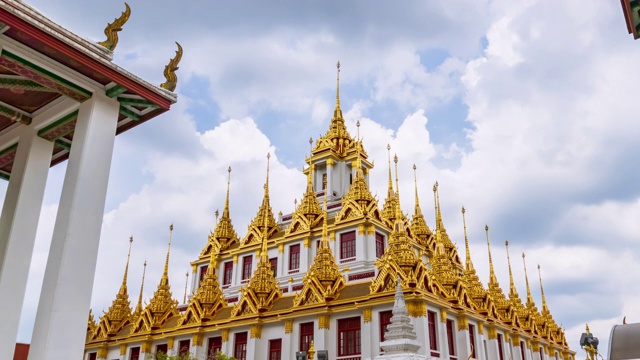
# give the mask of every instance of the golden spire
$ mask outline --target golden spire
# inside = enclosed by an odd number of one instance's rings
[[[266,179],[264,187],[264,193],[262,203],[255,218],[254,218],[249,226],[249,230],[242,241],[243,245],[255,244],[261,242],[266,227],[266,233],[270,236],[277,232],[278,228],[270,205],[269,190],[270,155],[270,153],[267,153],[267,160]]]
[[[125,270],[121,287],[121,292],[123,288],[125,293],[127,292],[126,288],[128,273],[129,264],[131,251],[133,239],[133,236],[130,236],[129,241],[130,245],[129,246]]]
[[[395,207],[397,200],[395,192],[393,188],[392,171],[390,150],[390,146],[388,143],[387,147],[388,153],[388,189],[387,196],[384,203],[382,211],[382,218],[387,221],[387,225],[391,227],[393,225],[395,218]]]
[[[168,270],[170,254],[172,236],[173,228],[173,224],[171,224],[169,228],[170,230],[169,238],[168,243],[168,247],[165,262],[163,273],[161,280],[161,283],[166,283],[167,285],[169,280],[168,277]]]
[[[340,106],[340,62],[338,61],[336,66],[337,68],[337,76],[336,97],[336,101],[334,113],[334,118],[342,118],[342,112]]]
[[[176,89],[178,77],[175,73],[179,68],[178,65],[180,61],[183,54],[183,50],[180,44],[177,41],[176,44],[178,49],[174,58],[170,59],[169,63],[165,67],[164,74],[166,81],[159,86],[172,92]]]
[[[321,209],[314,190],[313,187],[313,173],[315,169],[315,165],[312,163],[308,169],[307,180],[307,188],[305,192],[301,201],[300,206],[297,211],[300,211],[302,215],[306,216],[312,223],[316,217],[320,216],[322,210]]]
[[[413,164],[414,176],[415,198],[415,209],[413,217],[411,223],[411,227],[412,233],[419,243],[432,251],[435,250],[429,246],[428,240],[431,232],[421,211],[419,203],[416,168],[417,169],[415,164]]]
[[[104,41],[98,43],[98,44],[112,51],[116,48],[118,41],[118,32],[122,30],[122,26],[127,22],[130,16],[131,10],[128,4],[125,1],[125,11],[117,18],[113,22],[108,24],[105,28],[104,33],[108,38]]]
[[[134,319],[137,319],[141,313],[143,309],[142,307],[142,303],[144,284],[146,271],[147,263],[145,259],[143,266],[143,273],[142,278],[139,295],[138,301],[134,314]]]
[[[540,270],[540,266],[538,263],[538,270],[540,286],[541,291],[542,303],[542,315],[550,315],[550,312],[547,305],[546,298],[544,292],[541,276]]]
[[[471,259],[469,243],[467,234],[466,221],[465,213],[467,213],[463,205],[461,212],[462,211],[465,242],[465,250],[466,254],[465,269],[469,271],[473,271],[474,267]]]
[[[189,272],[186,272],[186,276],[184,292],[183,303],[184,304],[186,303],[187,291],[188,284]]]
[[[526,285],[527,293],[527,307],[532,309],[535,308],[535,304],[532,297],[528,279],[525,257],[525,253],[523,251],[522,255],[524,268]]]
[[[389,144],[387,145],[388,155],[388,198],[391,199],[394,197],[393,183],[392,178],[392,170],[391,163],[390,148],[391,148]]]
[[[212,236],[208,239],[211,241],[214,239],[219,243],[219,251],[224,251],[232,244],[237,241],[238,238],[233,226],[230,216],[229,206],[230,190],[230,175],[232,170],[230,166],[228,168],[228,177],[225,204],[221,218],[218,220],[217,216],[218,212],[216,209],[216,226]]]
[[[494,271],[494,267],[493,265],[491,252],[490,245],[489,233],[489,229],[488,225],[485,225],[486,238],[487,242],[488,250],[488,254],[490,270],[490,277],[489,284],[498,284],[497,278]]]
[[[150,301],[149,306],[153,315],[159,315],[164,313],[173,307],[177,306],[177,301],[172,299],[172,293],[171,295],[168,273],[173,227],[174,228],[172,223],[169,228],[170,232],[168,242],[168,247],[164,267],[163,274],[157,289]]]
[[[397,163],[398,165],[398,158],[397,154],[394,154],[395,177],[396,187],[396,197],[398,205],[398,208],[400,208],[400,213],[401,219],[403,216],[400,205],[399,185],[398,176],[398,168]]]
[[[510,288],[509,297],[512,298],[519,297],[517,290],[515,286],[513,277],[512,272],[512,267],[511,269],[509,250],[509,245],[508,241],[505,241],[506,250],[508,262],[508,266],[510,282]]]

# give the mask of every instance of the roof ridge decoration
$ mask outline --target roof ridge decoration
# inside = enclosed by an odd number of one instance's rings
[[[143,295],[145,277],[146,273],[147,262],[145,259],[143,266],[143,271],[140,289],[138,300],[138,302],[134,311],[131,317],[131,323],[135,323],[142,313],[143,309],[142,299]]]
[[[87,327],[87,331],[88,335],[87,338],[89,338],[94,332],[98,325],[96,321],[92,312],[92,309],[90,309],[88,316]]]
[[[450,258],[445,247],[444,236],[447,234],[443,234],[444,230],[440,210],[438,186],[438,182],[436,182],[433,187],[436,218],[435,241],[435,250],[433,255],[431,273],[434,279],[434,288],[438,289],[442,296],[449,302],[459,306],[474,307],[473,302],[467,292],[466,285]]]
[[[416,165],[413,163],[414,178],[415,200],[414,214],[411,221],[411,230],[413,237],[417,240],[419,244],[425,247],[431,254],[435,250],[432,236],[432,232],[429,228],[420,207],[419,202],[417,180]]]
[[[527,291],[527,300],[526,305],[535,326],[534,327],[541,336],[548,339],[550,327],[549,318],[542,315],[539,312],[531,294],[526,266],[526,259],[524,251],[522,254],[523,264],[525,274],[525,278]]]
[[[129,322],[132,313],[127,286],[127,279],[133,236],[129,237],[129,246],[126,264],[124,273],[122,283],[116,297],[107,311],[101,317],[98,325],[91,337],[92,340],[105,339],[117,335],[122,328]]]
[[[168,275],[168,269],[173,228],[173,224],[171,224],[167,251],[163,273],[159,284],[154,294],[138,319],[137,319],[132,328],[132,333],[137,333],[155,330],[159,328],[170,318],[178,315],[177,307],[178,301],[173,299],[170,287]]]
[[[105,29],[104,33],[108,38],[104,41],[97,43],[111,51],[114,51],[117,45],[118,41],[118,32],[122,30],[122,26],[128,21],[131,11],[129,6],[125,1],[125,11],[117,18],[113,22],[108,24]]]
[[[487,296],[487,293],[478,276],[473,264],[471,257],[466,225],[466,219],[465,215],[466,211],[463,205],[461,212],[462,212],[464,230],[466,258],[465,267],[462,278],[466,285],[467,290],[470,297],[474,302],[476,306],[475,308],[483,315],[489,314],[491,306],[494,306]]]
[[[513,310],[512,315],[513,316],[512,321],[517,323],[523,330],[529,331],[532,325],[529,312],[524,306],[515,286],[512,271],[510,260],[509,247],[509,242],[505,241],[506,252],[507,256],[510,282],[509,299],[511,306]]]
[[[276,300],[282,296],[282,292],[276,279],[268,257],[268,251],[267,244],[269,236],[268,231],[268,226],[269,220],[267,211],[263,211],[263,219],[260,256],[257,267],[247,285],[239,290],[241,296],[240,301],[236,303],[231,312],[231,317],[252,314],[259,314],[268,311]],[[268,197],[268,179],[265,188],[265,193]],[[267,180],[268,178],[268,166],[267,168]]]
[[[330,126],[326,134],[317,139],[315,147],[312,152],[313,155],[326,151],[329,151],[340,158],[344,158],[349,150],[354,147],[354,140],[350,135],[347,130],[340,105],[340,96],[339,92],[340,88],[340,63],[338,60],[337,65],[336,103],[333,116],[331,120]]]
[[[310,231],[322,221],[323,213],[313,188],[313,174],[315,170],[315,165],[312,162],[307,169],[303,169],[303,172],[307,171],[307,187],[300,204],[296,209],[292,217],[291,224],[287,227],[286,232],[287,235],[293,233],[304,231]]]
[[[392,232],[389,237],[388,246],[383,255],[374,262],[378,269],[378,273],[376,277],[372,282],[370,286],[370,292],[375,293],[391,291],[396,287],[399,280],[402,284],[403,288],[415,288],[429,292],[433,292],[431,279],[429,271],[426,266],[417,255],[411,239],[408,235],[405,222],[402,218],[402,216],[398,200],[395,205],[396,209],[395,220]]]
[[[181,59],[183,54],[183,50],[181,46],[178,42],[175,42],[177,46],[176,54],[169,62],[165,67],[163,74],[164,74],[166,81],[159,86],[162,88],[173,92],[177,85],[178,78],[175,72],[179,69],[178,65]]]
[[[225,205],[222,213],[222,217],[218,220],[217,217],[218,213],[216,210],[216,224],[213,232],[211,232],[208,238],[207,244],[201,252],[200,256],[209,255],[211,251],[216,251],[216,257],[220,251],[224,251],[234,244],[238,244],[239,240],[236,232],[233,226],[230,216],[229,206],[230,190],[230,182],[231,166],[228,166],[228,172],[227,187],[225,201]]]
[[[488,225],[485,225],[486,238],[487,242],[490,273],[487,292],[491,298],[496,307],[499,316],[502,320],[506,319],[510,319],[508,312],[509,303],[504,294],[498,282],[497,278],[495,274],[494,267],[491,254],[489,234],[489,229]]]
[[[217,268],[217,257],[219,253],[215,251],[211,251],[209,257],[209,264],[206,273],[195,294],[189,303],[187,309],[179,321],[179,325],[204,323],[212,319],[216,312],[220,309],[227,306],[227,302],[221,289],[215,269]]]
[[[266,179],[264,187],[264,193],[262,202],[256,215],[248,227],[248,231],[247,233],[241,242],[241,246],[243,246],[262,243],[261,242],[264,236],[265,230],[267,239],[277,233],[279,229],[274,217],[272,209],[270,205],[269,190],[270,153],[267,153],[267,162]]]
[[[372,195],[362,170],[361,148],[363,148],[361,139],[356,140],[356,175],[351,184],[349,189],[342,199],[342,208],[335,218],[335,223],[339,223],[359,219],[364,219],[367,221],[372,218],[381,221],[381,217],[377,202]],[[356,125],[359,128],[361,122],[357,121]]]
[[[542,302],[542,308],[541,317],[545,319],[546,323],[548,324],[550,336],[556,343],[562,344],[566,343],[564,332],[560,326],[558,326],[548,308],[542,282],[540,271],[540,266],[538,263],[538,272],[541,292]]]
[[[296,296],[294,300],[294,306],[310,305],[330,302],[338,297],[339,291],[346,286],[346,281],[344,277],[340,272],[339,267],[329,245],[327,226],[327,220],[328,216],[327,209],[326,194],[324,200],[324,215],[321,240],[312,264],[309,269],[305,274],[303,280],[303,288]]]

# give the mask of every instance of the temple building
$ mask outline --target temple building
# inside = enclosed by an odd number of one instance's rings
[[[127,282],[127,262],[121,287],[111,307],[99,318],[89,315],[84,360],[141,360],[159,352],[175,355],[190,353],[197,359],[211,359],[218,350],[237,359],[296,359],[297,354],[310,358],[326,350],[329,359],[349,360],[372,359],[381,355],[386,326],[391,324],[395,298],[402,297],[418,343],[417,354],[427,358],[499,360],[573,360],[576,354],[568,346],[563,329],[556,323],[547,305],[540,279],[542,298],[534,300],[526,277],[526,296],[520,297],[513,280],[509,258],[509,289],[504,292],[495,275],[489,240],[489,228],[485,227],[490,269],[489,279],[481,279],[474,268],[465,226],[465,247],[463,256],[447,233],[440,207],[438,184],[432,186],[436,216],[430,228],[421,210],[417,185],[414,189],[415,209],[412,216],[403,214],[397,176],[398,159],[389,153],[388,190],[384,203],[379,203],[369,190],[369,176],[373,165],[359,136],[353,137],[347,130],[340,106],[339,65],[335,108],[327,132],[315,141],[304,170],[307,182],[302,200],[293,213],[274,215],[270,203],[268,154],[265,164],[264,194],[256,214],[245,233],[239,235],[234,227],[230,207],[233,197],[229,192],[230,169],[224,208],[214,230],[202,243],[202,250],[191,263],[193,273],[190,295],[182,305],[172,295],[168,278],[170,251],[166,254],[164,272],[152,298],[143,306],[142,289],[135,305],[131,304]]]

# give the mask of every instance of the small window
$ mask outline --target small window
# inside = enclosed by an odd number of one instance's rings
[[[129,360],[140,360],[140,347],[133,347],[130,349],[130,353]]]
[[[379,314],[380,322],[380,342],[382,342],[385,340],[384,337],[386,330],[387,325],[391,324],[392,310],[387,310],[389,311],[381,311]]]
[[[88,360],[97,360],[97,352],[93,352],[88,354]]]
[[[300,324],[300,334],[299,351],[308,351],[311,343],[314,339],[314,322],[308,322]]]
[[[243,332],[239,333],[236,333],[235,335],[234,352],[233,357],[234,357],[238,360],[246,360],[247,338],[247,332]]]
[[[455,360],[457,359],[455,345],[455,341],[454,337],[455,335],[454,328],[454,324],[453,320],[447,318],[446,322],[447,340],[449,355],[449,359],[451,360]]]
[[[499,354],[499,358],[500,360],[504,360],[503,343],[503,339],[502,334],[497,334],[498,350]]]
[[[222,347],[222,340],[221,336],[215,336],[217,337],[212,337],[208,339],[206,359],[208,360],[212,360],[216,359],[215,356],[217,353],[221,351]]]
[[[296,245],[291,245],[289,248],[289,273],[296,273],[299,271],[300,263],[300,244],[294,244]]]
[[[348,261],[355,260],[356,254],[356,246],[355,242],[356,236],[355,230],[350,232],[342,233],[340,236],[340,259],[344,262]]]
[[[520,358],[525,359],[525,342],[521,340],[520,343],[520,349],[521,355],[522,357]]]
[[[224,263],[223,286],[228,286],[232,283],[233,269],[233,265],[232,261],[229,261]]]
[[[471,357],[473,358],[477,358],[476,353],[476,347],[477,347],[475,339],[475,325],[471,324],[468,325],[469,336],[469,340],[471,348]],[[524,360],[524,357],[521,358]]]
[[[381,234],[377,232],[376,231],[375,236],[376,254],[376,258],[381,258],[384,253],[384,235]]]
[[[274,277],[277,277],[277,269],[278,259],[276,258],[271,258],[269,260]]]
[[[156,346],[156,354],[168,354],[168,344],[160,344]]]
[[[179,355],[184,355],[189,354],[190,350],[190,340],[188,339],[184,340],[179,341]]]
[[[250,279],[252,271],[252,257],[251,255],[243,257],[243,261],[242,280],[245,281]]]
[[[361,324],[360,317],[352,317],[354,318],[340,319],[338,321],[338,356],[349,356],[360,355],[361,351]]]
[[[435,357],[439,357],[439,354],[437,344],[438,343],[437,338],[436,314],[436,313],[432,311],[427,312],[428,321],[429,343],[431,352],[431,356]]]
[[[272,339],[270,340],[269,341],[269,353],[268,360],[281,360],[282,339]]]
[[[199,284],[203,281],[205,276],[206,276],[208,269],[208,265],[207,265],[200,267],[199,281],[198,284]]]

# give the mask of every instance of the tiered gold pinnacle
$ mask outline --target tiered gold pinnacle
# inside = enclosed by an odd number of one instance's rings
[[[337,297],[340,290],[345,286],[346,282],[345,278],[340,272],[334,256],[328,242],[327,224],[328,220],[327,205],[325,195],[324,204],[324,217],[322,229],[321,241],[312,265],[303,278],[303,290],[297,294],[294,300],[294,306],[309,305],[329,302],[333,300]]]
[[[525,308],[515,286],[512,271],[510,260],[509,247],[508,241],[505,241],[506,252],[507,256],[510,282],[509,299],[512,308],[517,315],[521,325],[526,331],[530,328],[529,324],[528,319],[529,312]]]
[[[466,219],[465,215],[466,211],[464,207],[462,207],[463,223],[464,228],[465,244],[466,257],[465,268],[463,274],[463,281],[465,282],[469,295],[474,302],[477,308],[482,314],[486,314],[488,311],[487,296],[486,291],[479,278],[473,264],[471,257],[466,225]]]
[[[444,238],[444,228],[441,216],[438,189],[438,183],[436,182],[433,187],[436,218],[435,241],[435,251],[433,257],[433,265],[431,272],[438,283],[443,286],[448,297],[452,298],[457,298],[458,292],[457,286],[460,279],[455,269],[452,264],[448,254],[445,249]]]
[[[140,289],[138,300],[138,302],[134,311],[131,318],[132,318],[131,323],[135,323],[142,313],[143,309],[142,299],[143,297],[144,283],[145,279],[147,263],[145,259],[143,266],[143,271]]]
[[[508,301],[505,296],[498,282],[497,278],[495,274],[494,267],[492,260],[490,245],[489,234],[489,228],[487,224],[485,228],[488,251],[489,262],[490,272],[490,279],[489,279],[487,292],[490,296],[500,314],[503,318],[507,318],[507,309],[509,305]]]
[[[264,187],[264,193],[262,203],[255,217],[249,226],[247,234],[242,241],[242,245],[259,244],[263,237],[265,230],[268,238],[278,231],[278,229],[272,209],[270,205],[269,190],[269,175],[270,155],[268,152],[267,157],[267,164],[266,179]]]
[[[381,214],[382,218],[390,228],[393,226],[395,220],[396,210],[397,197],[393,187],[391,164],[390,146],[388,143],[387,147],[388,153],[388,187],[387,196],[384,203]]]
[[[419,202],[417,181],[416,168],[416,164],[413,165],[414,175],[415,199],[415,205],[414,214],[412,218],[411,225],[411,232],[418,242],[420,244],[429,250],[429,253],[433,253],[434,250],[433,243],[430,239],[432,237],[432,233],[428,226],[426,221],[421,211]]]
[[[309,168],[306,169],[307,173],[307,187],[300,204],[293,213],[291,224],[286,230],[286,234],[302,231],[309,231],[313,229],[321,218],[322,211],[313,188],[313,174],[315,170],[315,165],[311,164]]]
[[[222,216],[217,223],[214,231],[212,235],[212,239],[215,239],[219,246],[221,251],[228,249],[233,244],[239,242],[238,237],[234,229],[230,216],[229,206],[230,182],[231,167],[229,165],[228,170],[228,176],[227,187],[224,210],[223,209]]]

